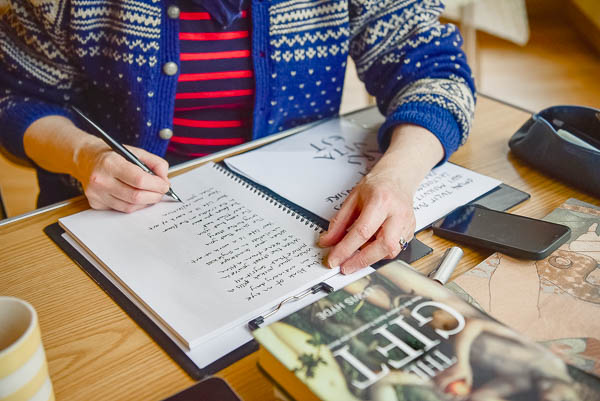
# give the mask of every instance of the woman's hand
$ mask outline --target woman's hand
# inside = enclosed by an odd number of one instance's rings
[[[113,151],[99,138],[79,129],[67,118],[60,116],[48,116],[35,121],[26,131],[24,137],[25,152],[37,165],[49,171],[70,174],[81,182],[91,207],[97,209],[112,209],[128,213],[158,202],[169,189],[169,184],[167,176],[168,164],[164,159],[136,147],[127,147],[157,175],[151,175]]]
[[[165,160],[142,149],[130,146],[125,146],[157,175],[152,175],[145,172],[140,168],[112,150],[100,140],[99,143],[87,146],[79,152],[78,161],[79,169],[72,174],[82,183],[85,194],[91,207],[95,209],[112,209],[128,213],[135,211],[160,201],[169,188],[169,184],[167,176],[168,164]]]
[[[372,172],[363,178],[350,194],[337,214],[330,222],[329,229],[320,239],[319,244],[323,246],[335,245],[331,250],[327,259],[330,267],[341,266],[343,273],[351,273],[361,268],[372,264],[384,258],[395,258],[401,250],[401,240],[407,242],[412,238],[415,227],[415,219],[412,204],[412,192],[403,189],[400,183],[390,174],[384,172]]]
[[[425,176],[443,157],[443,149],[441,143],[431,132],[419,126],[405,124],[397,127],[393,132],[389,148],[367,176],[363,178],[350,194],[339,211],[330,222],[329,229],[319,238],[319,246],[332,247],[328,256],[328,263],[330,267],[340,266],[343,273],[348,274],[383,259],[396,257],[402,249],[401,243],[407,242],[414,236],[415,220],[413,208],[413,197],[420,183]]]

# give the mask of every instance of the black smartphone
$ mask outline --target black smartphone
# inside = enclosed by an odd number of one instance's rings
[[[239,397],[227,383],[225,380],[217,377],[210,377],[162,401],[242,401]]]
[[[569,239],[571,231],[567,226],[493,210],[477,205],[466,205],[455,210],[432,225],[434,234],[452,240],[470,245],[479,246],[519,258],[538,260],[546,257]]]

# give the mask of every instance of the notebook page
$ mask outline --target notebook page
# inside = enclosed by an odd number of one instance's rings
[[[252,151],[228,158],[224,161],[233,170],[268,188],[283,197],[327,220],[331,219],[339,209],[350,191],[381,157],[377,143],[377,126],[371,124],[362,126],[343,119],[334,119]],[[414,200],[414,205],[417,231],[429,225],[457,207],[474,200],[499,185],[500,181],[450,163],[446,163],[433,169],[423,181],[417,191]]]
[[[146,209],[130,214],[108,211],[88,210],[59,220],[62,227],[102,264],[106,271],[143,304],[190,350],[232,328],[245,323],[288,296],[335,275],[340,269],[328,269],[322,265],[323,251],[315,246],[318,233],[301,219],[284,211],[258,194],[225,175],[211,163],[171,179],[172,186],[185,203],[179,203],[166,200]]]
[[[193,350],[189,350],[178,341],[164,324],[160,321],[136,299],[129,296],[126,289],[119,284],[112,276],[75,241],[67,233],[63,233],[62,237],[81,254],[101,273],[133,302],[135,306],[145,314],[159,327],[164,331],[167,335],[199,368],[203,368],[212,363],[253,339],[250,329],[244,324],[231,329],[219,336],[197,346]],[[327,295],[326,292],[321,291],[293,302],[286,303],[276,314],[266,319],[263,325],[267,325],[292,313],[314,302]],[[349,275],[337,274],[326,281],[328,284],[337,290],[373,272],[373,268],[367,267]]]

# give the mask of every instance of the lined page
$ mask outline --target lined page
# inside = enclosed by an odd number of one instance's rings
[[[279,195],[327,220],[333,217],[356,184],[364,177],[381,156],[377,143],[377,126],[371,125],[362,126],[343,119],[334,119],[299,133],[249,152],[225,159],[226,164],[233,170],[267,187]],[[425,227],[454,209],[479,197],[499,185],[500,181],[450,163],[446,163],[433,169],[422,182],[415,195],[414,204],[417,231]]]
[[[211,163],[171,179],[172,186],[185,202],[181,203],[165,200],[151,207],[129,214],[110,211],[89,210],[60,219],[61,226],[95,257],[115,279],[150,310],[190,349],[228,330],[252,319],[283,299],[336,274],[339,270],[326,268],[321,264],[325,252],[316,246],[317,233],[311,225],[238,182],[223,173]]]

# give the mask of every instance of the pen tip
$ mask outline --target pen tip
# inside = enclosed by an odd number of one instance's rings
[[[179,196],[177,196],[171,188],[170,188],[168,192],[166,194],[175,200],[179,202],[183,203],[183,202]]]

